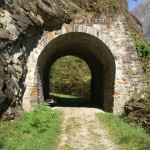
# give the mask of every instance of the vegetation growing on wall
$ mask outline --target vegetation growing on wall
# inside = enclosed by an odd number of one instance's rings
[[[22,4],[22,0],[14,0],[12,4],[13,9],[17,12],[19,12],[21,8],[20,5]]]
[[[121,4],[122,0],[111,0],[107,1],[98,1],[95,8],[98,10],[96,11],[101,11],[101,9],[105,9],[105,13],[110,13],[111,12],[112,13],[114,11],[118,11],[120,7],[120,2]]]
[[[131,31],[131,34],[134,40],[134,43],[138,54],[141,61],[142,66],[145,76],[146,82],[148,85],[149,87],[150,85],[150,45],[145,43],[146,42],[142,42],[139,34],[133,31]],[[146,97],[150,97],[150,91],[147,91],[148,93],[147,92],[148,96]]]
[[[82,97],[89,97],[90,95],[91,74],[90,70],[87,64],[81,59],[77,57],[71,56],[67,56],[61,58],[54,63],[50,70],[49,78],[50,88],[50,92],[55,93],[72,95]]]
[[[131,31],[131,34],[134,40],[134,43],[140,59],[143,70],[144,79],[145,79],[144,81],[146,85],[147,86],[142,88],[144,89],[139,93],[134,93],[131,98],[131,101],[127,102],[125,106],[125,113],[124,120],[130,124],[135,127],[139,126],[147,131],[147,133],[150,133],[150,125],[149,127],[150,121],[150,113],[149,115],[150,109],[150,45],[147,44],[141,41],[141,38],[137,32]]]
[[[131,34],[134,40],[134,43],[136,47],[136,49],[138,53],[139,57],[143,58],[147,58],[150,59],[150,45],[146,44],[143,42],[142,42],[139,34],[133,31],[132,30]]]

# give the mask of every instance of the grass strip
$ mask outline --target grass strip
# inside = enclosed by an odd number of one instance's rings
[[[126,123],[120,118],[119,117],[109,113],[99,113],[97,114],[96,115],[101,123],[102,122],[105,126],[107,126],[112,136],[113,138],[114,136],[114,141],[122,146],[122,149],[129,150],[149,150],[150,148],[150,136],[144,132],[144,130],[140,128],[134,128],[130,126]]]
[[[47,106],[40,105],[36,108],[35,108],[33,112],[29,113],[25,113],[22,119],[17,119],[13,121],[2,123],[1,122],[0,129],[0,149],[5,150],[42,150],[42,149],[46,150],[53,149],[57,149],[58,139],[58,135],[60,134],[61,116],[61,112],[54,110]]]

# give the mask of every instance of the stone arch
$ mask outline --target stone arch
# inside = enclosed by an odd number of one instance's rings
[[[66,55],[73,55],[82,58],[88,65],[90,69],[92,74],[91,93],[91,99],[99,104],[100,107],[107,111],[112,111],[113,103],[114,84],[115,74],[115,62],[110,50],[109,49],[104,43],[97,38],[93,36],[86,33],[76,32],[70,32],[72,33],[67,33],[56,38],[49,43],[44,49],[40,55],[38,59],[38,73],[40,77],[38,83],[39,81],[40,87],[42,84],[42,91],[39,95],[39,100],[42,101],[45,99],[49,98],[48,79],[48,74],[50,66],[59,58]]]
[[[37,47],[32,50],[28,58],[27,63],[27,69],[28,71],[26,77],[25,83],[26,89],[23,98],[23,107],[25,111],[30,111],[37,105],[39,101],[44,99],[43,94],[42,81],[40,65],[39,65],[44,51],[48,51],[49,48],[54,47],[56,48],[55,45],[61,45],[65,39],[71,40],[70,36],[64,36],[66,38],[60,38],[64,35],[68,35],[71,34],[76,35],[77,33],[86,35],[85,38],[90,37],[95,40],[93,40],[93,48],[91,47],[89,48],[94,50],[103,49],[105,54],[99,52],[103,51],[96,51],[98,56],[102,54],[103,58],[101,61],[97,61],[102,65],[99,66],[108,66],[103,69],[105,73],[105,78],[108,83],[111,79],[111,84],[106,86],[105,88],[112,92],[104,92],[104,97],[109,100],[104,101],[103,108],[108,111],[111,111],[113,108],[113,112],[116,113],[122,112],[122,108],[125,102],[129,100],[130,94],[134,89],[132,91],[132,82],[131,78],[137,78],[135,73],[134,74],[128,73],[128,66],[132,66],[134,68],[139,68],[139,64],[132,61],[134,55],[134,59],[138,63],[138,58],[135,49],[130,33],[126,32],[126,28],[123,23],[121,25],[119,18],[116,22],[112,22],[112,24],[108,29],[107,25],[95,24],[91,26],[86,25],[70,24],[64,24],[61,29],[56,31],[50,32],[45,31],[38,42]],[[80,57],[89,63],[88,59],[84,55],[78,54],[74,51],[75,49],[75,43],[73,48],[72,46],[72,54]],[[55,55],[56,58],[52,60],[54,60],[64,55],[69,55],[69,53],[64,54],[66,53],[62,52],[64,53],[59,53],[59,56]],[[94,48],[95,45],[98,45],[95,43],[101,43],[101,48]],[[94,60],[98,60],[98,57],[93,54]],[[81,49],[83,45],[79,44]],[[85,36],[81,36],[83,40]],[[88,47],[88,43],[84,46]],[[111,94],[111,98],[106,98],[110,96]],[[118,23],[120,24],[118,29]],[[77,41],[80,41],[79,37]],[[131,61],[125,61],[129,59]],[[111,78],[108,77],[110,74]],[[58,41],[56,40],[58,37]],[[88,56],[89,52],[86,56]],[[46,59],[43,60],[46,61]],[[60,51],[60,46],[59,49]],[[113,83],[112,81],[113,78]],[[114,94],[113,92],[114,89]],[[114,102],[113,100],[114,97]]]

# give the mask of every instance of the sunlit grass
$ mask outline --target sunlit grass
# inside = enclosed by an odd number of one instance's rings
[[[106,113],[98,113],[97,116],[100,122],[104,123],[105,126],[107,126],[114,139],[115,142],[121,145],[122,145],[122,149],[131,150],[149,150],[150,148],[150,136],[144,132],[145,131],[139,128],[134,128],[130,126],[126,123],[120,118],[119,117],[112,114]]]
[[[50,93],[51,96],[54,97],[67,98],[80,98],[77,96],[70,95],[62,94],[54,93]]]
[[[17,119],[13,121],[9,122],[2,123],[0,127],[0,149],[5,150],[42,150],[42,149],[46,150],[53,149],[51,150],[56,149],[58,142],[58,136],[60,133],[61,116],[61,112],[54,110],[47,106],[43,106],[39,105],[33,112],[29,113],[25,113],[24,117],[21,119]]]

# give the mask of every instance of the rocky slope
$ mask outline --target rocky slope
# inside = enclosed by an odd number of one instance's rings
[[[150,42],[150,2],[149,0],[145,0],[140,4],[132,11],[133,15],[135,15],[141,22],[143,26],[143,29],[145,38],[149,40]]]
[[[44,31],[52,31],[61,28],[62,23],[68,23],[75,19],[78,20],[81,18],[86,20],[91,13],[94,17],[101,15],[101,14],[106,15],[113,17],[121,13],[125,15],[129,26],[142,34],[140,24],[140,22],[130,14],[127,10],[127,4],[125,0],[69,0],[0,0],[0,117],[2,120],[14,118],[21,108],[22,98],[25,89],[24,82],[26,74],[26,61],[31,51],[37,44],[37,42],[41,35]]]
[[[71,21],[71,17],[66,13],[65,13],[64,9],[69,9],[69,4],[54,0],[52,2],[45,0],[27,1],[29,0],[6,0],[4,1],[0,1],[0,117],[2,120],[14,118],[21,108],[21,100],[25,89],[24,82],[25,77],[26,73],[26,61],[31,49],[35,47],[37,39],[40,37],[41,33],[45,30],[53,30],[56,28],[60,28],[63,23],[68,23]]]
[[[144,129],[145,129],[145,130],[149,135],[150,133],[150,105],[149,100],[141,99],[137,99],[139,100],[132,99],[132,100],[128,102],[125,106],[125,113],[124,120],[132,126],[135,127],[140,127]]]

